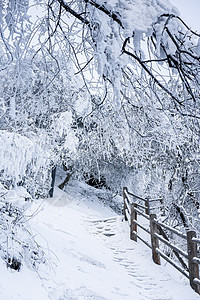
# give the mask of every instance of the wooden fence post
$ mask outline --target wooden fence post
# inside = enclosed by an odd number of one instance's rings
[[[154,220],[156,219],[156,215],[154,214],[150,214],[150,228],[151,240],[152,252],[152,256],[154,263],[155,263],[159,265],[161,264],[160,259],[160,255],[157,251],[156,249],[159,248],[159,241],[157,237],[156,239],[155,233],[158,233],[158,229],[157,225]]]
[[[136,224],[132,221],[136,220],[137,222],[137,212],[133,209],[138,206],[137,205],[137,204],[132,203],[131,206],[131,216],[129,217],[131,217],[130,221],[131,219],[130,230],[130,239],[136,241],[137,243],[137,224]]]
[[[194,258],[197,257],[197,244],[194,242],[192,240],[193,236],[195,239],[196,235],[196,232],[192,230],[188,230],[187,233],[187,241],[188,259],[188,266],[189,270],[190,284],[191,286],[196,292],[200,294],[200,286],[194,282],[195,277],[196,278],[199,279],[199,264],[194,262]]]
[[[161,198],[160,201],[160,208],[161,216],[166,216],[165,207],[163,198]]]
[[[146,209],[145,210],[145,214],[149,215],[150,213],[149,199],[150,198],[146,198],[145,201],[145,205]]]
[[[126,206],[125,199],[126,197],[125,190],[128,194],[128,191],[127,187],[123,187],[123,199],[124,205],[123,210],[125,221],[128,221],[126,214],[127,204]]]

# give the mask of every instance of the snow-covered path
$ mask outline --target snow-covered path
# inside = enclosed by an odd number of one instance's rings
[[[90,227],[90,230],[111,250],[113,259],[121,268],[121,275],[124,270],[126,271],[126,278],[129,289],[126,284],[125,286],[127,293],[123,294],[123,299],[131,299],[131,295],[135,299],[169,300],[170,299],[198,299],[196,294],[192,295],[186,294],[186,290],[184,289],[183,284],[188,284],[187,280],[185,280],[175,271],[171,269],[171,272],[168,271],[154,264],[151,259],[151,251],[140,243],[138,244],[128,239],[129,231],[127,224],[122,224],[122,217],[117,217],[104,220],[95,221]],[[116,300],[118,295],[116,294]]]
[[[5,300],[77,300],[183,300],[196,300],[200,297],[193,292],[188,283],[176,270],[172,270],[168,265],[156,266],[151,259],[151,251],[144,244],[132,242],[129,238],[128,224],[123,221],[122,217],[117,215],[109,208],[103,205],[91,191],[83,187],[72,186],[67,193],[59,191],[54,199],[44,203],[40,212],[31,221],[31,226],[37,240],[46,250],[49,257],[48,266],[44,265],[39,268],[38,273],[29,270],[24,266],[19,273],[8,271],[1,265],[3,275],[0,282],[0,299]],[[32,210],[37,209],[36,203]],[[12,285],[8,284],[12,281]]]

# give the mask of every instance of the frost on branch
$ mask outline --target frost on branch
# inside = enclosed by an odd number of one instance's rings
[[[105,1],[83,0],[78,3],[75,1],[72,3],[68,1],[58,0],[65,11],[74,16],[76,21],[83,24],[83,30],[82,41],[85,47],[83,51],[87,55],[91,54],[91,45],[93,49],[92,54],[97,64],[97,69],[100,75],[111,84],[119,101],[121,97],[121,90],[123,85],[122,80],[123,75],[127,68],[131,69],[134,75],[142,76],[142,80],[151,86],[152,91],[157,94],[161,88],[165,93],[169,95],[175,104],[180,106],[179,110],[182,114],[186,114],[186,105],[190,100],[195,101],[199,98],[198,94],[199,84],[199,68],[198,41],[199,35],[192,31],[179,16],[177,9],[166,0],[152,1],[145,0],[129,1]],[[179,95],[169,90],[167,82],[171,76],[172,80],[175,73],[177,77],[175,79],[183,86],[185,94],[183,99],[180,99]],[[194,106],[187,115],[195,116]],[[131,75],[128,80],[133,81]],[[75,21],[74,26],[78,26]]]
[[[140,57],[142,52],[143,54],[142,58],[145,58],[144,49],[142,49],[141,43],[152,34],[152,26],[162,14],[169,14],[177,12],[173,6],[167,1],[104,1],[98,0],[100,1],[82,1],[86,3],[86,10],[88,10],[88,17],[91,35],[95,49],[95,57],[97,61],[99,74],[103,75],[107,79],[112,82],[115,90],[118,94],[118,98],[120,97],[121,81],[123,71],[131,61],[130,62],[131,57],[127,57],[126,55],[122,55],[124,51],[122,46],[125,38],[131,38],[129,48]]]

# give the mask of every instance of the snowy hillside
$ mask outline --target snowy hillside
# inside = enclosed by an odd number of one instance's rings
[[[122,216],[117,214],[104,204],[100,198],[101,192],[84,184],[72,181],[65,191],[56,190],[55,197],[41,203],[33,204],[29,213],[38,212],[30,221],[30,226],[37,242],[45,249],[47,260],[45,264],[40,265],[37,272],[28,269],[24,264],[19,272],[8,269],[1,259],[0,264],[0,299],[5,300],[86,300],[90,299],[97,300],[117,300],[128,299],[142,300],[146,299],[157,300],[192,300],[199,299],[198,295],[192,291],[187,281],[177,272],[163,262],[161,267],[152,263],[150,250],[143,245],[129,240],[128,224],[124,222]]]

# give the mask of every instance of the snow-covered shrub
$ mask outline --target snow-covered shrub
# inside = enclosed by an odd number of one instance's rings
[[[33,136],[29,138],[20,134],[9,132],[5,131],[0,131],[0,146],[1,149],[0,154],[0,179],[2,183],[9,188],[18,185],[23,185],[27,187],[33,195],[36,194],[40,187],[47,181],[50,189],[50,182],[49,178],[50,158],[50,151],[42,147],[42,143],[40,142],[40,138]],[[44,186],[41,190],[45,190]]]
[[[1,232],[0,237],[0,256],[6,263],[7,267],[14,269],[19,271],[22,265],[25,265],[30,268],[37,269],[39,265],[45,263],[46,259],[45,254],[41,247],[37,243],[32,235],[28,225],[28,217],[25,216],[26,209],[30,206],[32,199],[29,193],[22,187],[18,187],[12,190],[7,190],[1,186],[0,193],[0,228]]]

